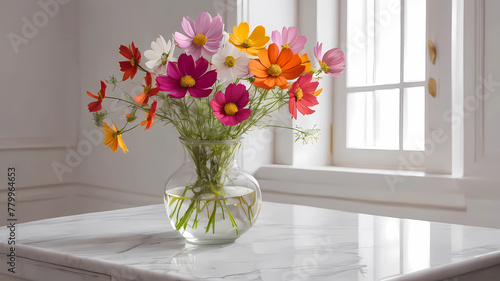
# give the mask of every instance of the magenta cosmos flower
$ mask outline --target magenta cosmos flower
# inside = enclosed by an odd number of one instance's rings
[[[214,99],[210,103],[216,117],[220,120],[222,124],[227,125],[235,125],[249,118],[252,112],[250,109],[243,108],[248,104],[249,100],[249,94],[246,88],[243,84],[235,84],[233,83],[228,85],[224,95],[221,91],[216,93]]]
[[[292,118],[297,119],[297,110],[304,115],[308,115],[314,113],[315,111],[309,108],[318,104],[317,96],[321,93],[322,89],[316,90],[319,84],[319,81],[312,81],[313,75],[311,74],[307,74],[298,78],[298,80],[290,87],[289,92],[290,99],[289,100],[289,110],[292,115]]]
[[[205,58],[201,57],[195,62],[192,56],[181,54],[177,63],[171,62],[167,65],[167,76],[161,75],[156,78],[157,87],[162,91],[168,92],[171,97],[176,98],[183,98],[189,90],[191,96],[200,98],[203,97],[207,97],[212,91],[212,87],[217,78],[217,74],[215,70],[207,71],[209,67],[209,63]]]
[[[314,52],[315,56],[318,60],[321,68],[326,74],[335,77],[340,77],[341,73],[345,68],[345,61],[343,52],[337,48],[332,49],[328,50],[322,57],[322,43],[317,42],[317,44],[314,48]]]
[[[183,29],[187,36],[179,32],[175,32],[174,38],[180,48],[182,48],[188,55],[192,55],[196,60],[203,55],[211,56],[217,52],[220,43],[223,37],[223,22],[221,16],[218,14],[213,20],[209,13],[204,12],[199,14],[196,23],[189,17],[184,17],[181,24]]]
[[[280,50],[287,48],[292,50],[293,54],[297,54],[304,49],[305,43],[306,45],[307,40],[305,36],[298,36],[298,29],[294,27],[286,28],[288,27],[283,27],[281,34],[278,30],[272,31],[272,41],[277,44]]]

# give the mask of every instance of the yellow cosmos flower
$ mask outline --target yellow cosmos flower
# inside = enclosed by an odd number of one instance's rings
[[[233,34],[229,34],[229,42],[239,49],[239,50],[243,51],[252,56],[257,56],[258,51],[264,48],[271,37],[265,36],[265,28],[262,26],[257,26],[249,37],[249,25],[245,22],[241,22],[238,27],[233,27]]]
[[[118,147],[121,147],[124,153],[128,152],[128,150],[125,144],[122,139],[121,132],[122,131],[118,131],[114,123],[111,125],[113,125],[113,129],[107,124],[103,121],[104,129],[101,129],[105,136],[104,143],[106,146],[110,147],[112,152],[113,152],[117,151]]]

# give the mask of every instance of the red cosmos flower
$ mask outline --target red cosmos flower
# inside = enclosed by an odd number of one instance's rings
[[[156,111],[157,111],[157,101],[154,101],[151,106],[150,112],[148,113],[147,114],[147,119],[143,121],[142,121],[140,125],[142,126],[146,125],[145,130],[148,129],[153,125]]]
[[[145,77],[145,81],[146,85],[143,85],[144,90],[142,91],[144,92],[134,98],[134,102],[144,105],[148,104],[149,98],[156,95],[159,91],[161,89],[157,88],[152,88],[152,78],[150,72],[147,72],[146,76]]]
[[[120,65],[121,69],[124,73],[123,77],[123,81],[127,80],[130,77],[132,80],[137,72],[138,66],[141,60],[141,52],[140,54],[138,47],[137,49],[132,41],[132,44],[127,48],[126,46],[122,45],[120,47],[120,54],[124,56],[124,57],[128,59],[127,61],[120,61]]]
[[[297,110],[304,115],[308,115],[316,112],[309,108],[316,105],[319,104],[316,97],[321,93],[322,89],[316,90],[319,84],[320,83],[316,81],[312,82],[313,74],[307,74],[298,78],[296,82],[292,85],[289,91],[289,110],[292,115],[292,118],[297,119]]]
[[[98,111],[102,109],[102,101],[105,97],[105,93],[107,86],[103,81],[99,81],[101,82],[101,89],[98,93],[98,96],[95,95],[87,91],[87,95],[88,95],[93,98],[97,99],[97,101],[89,103],[88,106],[88,108],[90,112],[94,112]]]

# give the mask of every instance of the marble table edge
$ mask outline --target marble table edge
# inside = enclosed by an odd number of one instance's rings
[[[199,280],[199,279],[192,277],[188,278],[184,276],[180,276],[174,272],[169,272],[161,273],[133,267],[126,265],[122,265],[103,260],[94,260],[90,258],[61,253],[56,251],[47,250],[25,245],[15,245],[17,257],[28,259],[54,265],[64,266],[69,268],[76,269],[117,277],[126,280],[142,280],[136,278],[147,278],[143,280],[170,280],[188,281]],[[8,250],[11,246],[4,242],[0,241],[0,254],[7,255]],[[93,264],[100,264],[94,268]],[[106,270],[98,270],[103,268]],[[45,258],[38,258],[42,256]]]

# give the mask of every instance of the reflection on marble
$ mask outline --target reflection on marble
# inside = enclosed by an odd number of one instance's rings
[[[17,256],[113,276],[118,280],[309,280],[364,280],[368,281],[395,278],[394,280],[430,280],[447,278],[500,263],[500,230],[382,217],[301,206],[264,202],[260,216],[255,226],[233,244],[202,246],[188,244],[169,224],[163,205],[157,205],[50,219],[22,224],[17,227]],[[9,232],[4,226],[0,231],[0,251],[3,255],[8,252],[5,240]],[[6,270],[5,265],[0,268]]]

